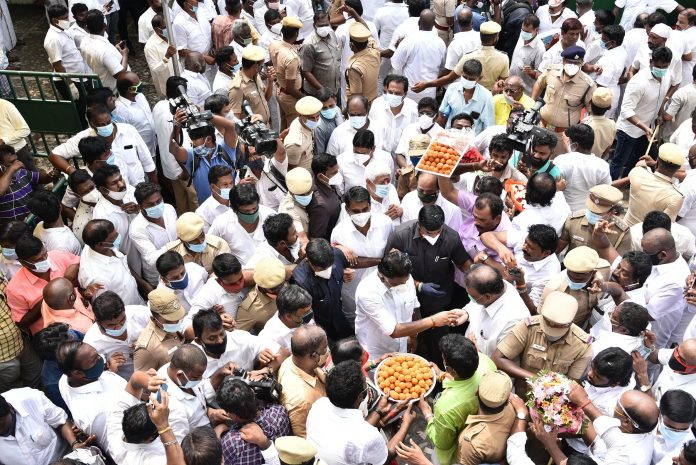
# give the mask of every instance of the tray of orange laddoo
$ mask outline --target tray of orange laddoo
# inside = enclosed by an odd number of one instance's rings
[[[396,402],[406,400],[415,401],[430,394],[435,387],[436,373],[427,360],[415,354],[401,353],[396,353],[381,362],[375,370],[375,384],[382,395],[387,395],[389,399]]]
[[[467,132],[442,131],[435,136],[416,166],[416,170],[426,172],[440,176],[451,177],[455,169],[467,152],[470,145],[470,141],[471,135]]]

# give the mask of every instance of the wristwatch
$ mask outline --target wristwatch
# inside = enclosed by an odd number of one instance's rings
[[[481,262],[484,262],[488,260],[489,259],[489,255],[488,254],[484,252],[481,256]]]
[[[640,389],[641,392],[645,393],[649,392],[652,388],[652,386],[648,384],[649,385],[641,385],[639,389]]]
[[[517,412],[516,415],[517,419],[525,421],[527,421],[527,417],[524,413],[520,412]]]

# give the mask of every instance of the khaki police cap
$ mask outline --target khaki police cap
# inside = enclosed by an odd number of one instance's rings
[[[282,463],[290,465],[299,465],[309,461],[314,458],[317,453],[316,449],[306,439],[296,436],[284,436],[276,439],[275,444],[278,453],[278,457]]]
[[[299,18],[295,17],[288,16],[288,17],[283,18],[281,22],[282,26],[284,26],[294,28],[298,28],[298,29],[303,27],[303,23],[302,22]]]
[[[184,318],[186,313],[180,303],[176,294],[171,289],[165,288],[156,288],[148,294],[148,300],[151,311],[162,316],[166,321],[178,321]]]
[[[176,230],[178,238],[185,242],[188,242],[197,239],[203,231],[204,225],[204,221],[198,214],[191,212],[186,212],[179,217],[176,222]]]
[[[607,108],[611,107],[613,98],[613,92],[609,89],[604,87],[600,87],[595,90],[592,97],[592,103],[597,106],[601,108]]]
[[[356,21],[350,26],[349,31],[350,38],[357,42],[366,42],[370,39],[371,34],[370,30],[365,26],[363,24]]]
[[[565,335],[572,324],[578,309],[578,304],[576,299],[570,295],[560,291],[553,291],[545,297],[540,313],[542,317],[541,324],[542,331],[547,335],[553,337],[559,337]]]
[[[684,154],[684,150],[676,144],[670,143],[665,143],[660,146],[659,151],[659,159],[672,164],[680,166],[684,164],[685,160]]]
[[[599,262],[599,257],[597,252],[589,247],[585,246],[580,246],[573,249],[567,253],[563,261],[563,263],[569,271],[580,273],[587,273],[596,269]]]
[[[481,24],[480,29],[480,33],[486,35],[491,35],[499,33],[501,30],[501,25],[496,22],[492,21],[488,21]]]
[[[265,52],[263,48],[256,45],[250,44],[242,49],[242,58],[255,62],[260,61],[265,59]]]
[[[487,372],[481,377],[478,390],[478,395],[480,402],[490,408],[496,408],[501,406],[507,402],[510,396],[512,389],[512,382],[509,376],[505,373],[499,370]]]
[[[310,191],[312,186],[312,177],[309,171],[302,167],[296,167],[289,171],[286,176],[286,184],[289,192],[296,195],[303,195]]]
[[[411,137],[409,142],[408,153],[409,156],[422,156],[426,151],[431,141],[430,137],[426,134],[418,134]]]
[[[608,184],[601,184],[591,188],[589,197],[586,201],[586,207],[591,211],[598,214],[604,214],[617,204],[623,199],[623,195],[620,190]]]
[[[320,112],[323,105],[321,101],[316,98],[312,96],[305,96],[296,102],[295,107],[296,111],[301,115],[306,116],[311,116],[316,114]]]
[[[259,286],[265,289],[272,289],[282,284],[285,280],[285,268],[281,261],[274,257],[264,257],[257,262],[253,275],[255,283]]]

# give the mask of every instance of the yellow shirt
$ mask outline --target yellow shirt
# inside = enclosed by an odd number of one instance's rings
[[[285,407],[288,413],[292,429],[294,435],[302,437],[306,437],[306,426],[307,416],[313,403],[320,398],[326,396],[324,378],[324,374],[322,370],[316,368],[314,376],[308,374],[299,368],[293,361],[292,357],[288,357],[282,364],[279,369],[278,376],[278,380],[283,386],[280,399],[281,404]]]
[[[495,125],[506,125],[510,113],[512,109],[512,105],[507,102],[505,94],[500,94],[493,96],[494,103]],[[524,109],[532,108],[534,104],[534,100],[530,97],[524,94],[523,93],[519,101],[523,105]]]

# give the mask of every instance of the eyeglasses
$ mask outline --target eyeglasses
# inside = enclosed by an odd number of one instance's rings
[[[639,425],[635,421],[627,412],[620,402],[618,399],[616,405],[620,408],[623,415],[630,421],[634,428],[638,429],[639,430],[640,429]]]

